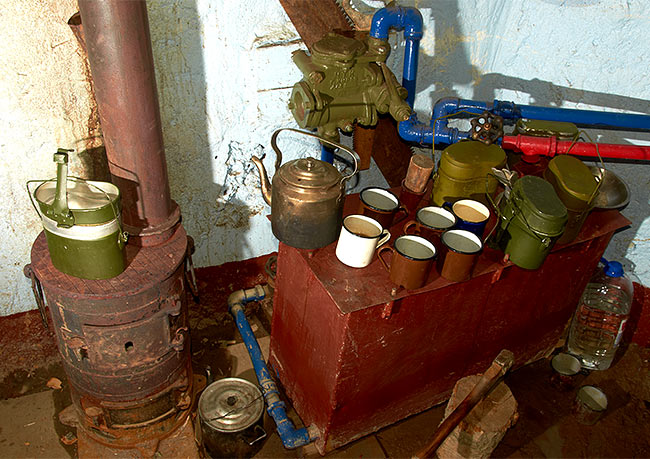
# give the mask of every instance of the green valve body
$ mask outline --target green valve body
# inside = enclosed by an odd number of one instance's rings
[[[407,95],[406,89],[399,85],[394,75],[387,68],[385,64],[390,48],[387,42],[370,37],[365,40],[359,40],[334,33],[330,33],[313,45],[310,56],[303,49],[293,53],[292,58],[304,76],[302,80],[294,85],[289,104],[289,108],[300,127],[308,129],[318,129],[318,134],[327,139],[336,143],[339,139],[338,128],[351,133],[356,122],[365,126],[374,126],[378,120],[378,113],[389,113],[398,121],[404,121],[408,119],[412,111],[405,99]]]

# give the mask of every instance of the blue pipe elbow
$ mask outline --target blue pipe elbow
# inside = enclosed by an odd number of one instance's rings
[[[394,28],[399,30],[404,29],[404,35],[406,43],[403,68],[402,85],[407,91],[407,96],[406,100],[410,107],[413,108],[417,75],[418,60],[419,52],[419,42],[423,35],[423,19],[421,14],[418,9],[409,7],[405,8],[401,7],[387,7],[379,10],[374,14],[371,27],[370,36],[382,40],[387,40],[389,29]]]
[[[404,35],[406,39],[421,39],[423,35],[423,19],[421,14],[417,8],[393,6],[380,9],[373,16],[370,33],[370,36],[379,39],[384,40],[388,40],[388,33],[391,28],[404,29]]]
[[[409,120],[398,123],[398,130],[400,137],[404,140],[421,144],[431,145],[433,142],[433,128],[417,121],[417,116],[414,112],[409,119]]]

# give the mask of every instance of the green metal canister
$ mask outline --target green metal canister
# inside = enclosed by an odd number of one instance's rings
[[[495,240],[497,244],[509,257],[510,261],[521,268],[530,269],[535,269],[539,268],[559,237],[563,233],[567,219],[567,209],[557,195],[552,185],[542,178],[534,176],[524,176],[515,182],[507,199],[502,199],[498,207],[499,220],[495,234]]]
[[[79,179],[67,176],[67,167],[68,157],[65,150],[59,150],[54,156],[54,160],[57,164],[57,179],[44,181],[34,190],[33,197],[38,205],[37,211],[41,217],[53,265],[62,272],[72,276],[87,279],[105,279],[114,277],[123,272],[126,266],[124,246],[126,241],[126,234],[122,231],[120,221],[120,191],[113,183]]]
[[[453,202],[463,198],[470,198],[488,204],[486,197],[486,190],[491,196],[495,194],[498,183],[494,176],[489,175],[493,167],[502,168],[506,165],[506,155],[504,150],[496,144],[486,145],[481,142],[468,140],[453,144],[443,150],[439,166],[434,178],[432,193],[432,202],[439,207],[446,202]]]
[[[593,207],[593,203],[598,191],[598,183],[588,166],[576,157],[565,155],[561,155],[553,158],[549,163],[544,173],[544,177],[554,188],[557,194],[568,210],[568,219],[564,234],[559,238],[558,243],[567,243],[573,241],[578,234],[586,218]]]

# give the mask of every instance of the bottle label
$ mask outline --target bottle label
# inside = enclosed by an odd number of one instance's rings
[[[623,335],[625,328],[626,323],[628,319],[627,318],[622,320],[619,329],[614,343],[614,347],[618,346]]]

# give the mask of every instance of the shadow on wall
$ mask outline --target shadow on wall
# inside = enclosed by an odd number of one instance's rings
[[[172,196],[181,208],[185,229],[194,239],[196,246],[195,261],[198,266],[217,265],[234,258],[241,259],[249,252],[244,234],[250,229],[251,209],[242,201],[236,198],[238,190],[254,170],[253,164],[243,164],[242,158],[252,156],[256,151],[245,151],[245,145],[232,142],[225,157],[216,157],[209,133],[223,132],[220,120],[208,119],[206,66],[220,64],[206,62],[203,43],[209,39],[206,23],[220,21],[218,11],[213,8],[206,14],[215,15],[207,22],[203,9],[210,7],[195,1],[172,0],[164,2],[148,2],[149,16],[160,101],[161,114]],[[215,161],[226,166],[215,171]]]
[[[417,86],[420,90],[434,84],[429,96],[432,106],[443,97],[460,97],[489,102],[499,97],[503,89],[530,95],[530,104],[541,106],[560,106],[566,102],[584,104],[608,110],[621,110],[650,114],[650,101],[642,99],[573,88],[534,78],[529,80],[497,73],[481,74],[479,69],[473,65],[463,43],[465,39],[459,18],[458,0],[422,0],[403,2],[402,6],[416,6],[434,25],[435,44],[433,56],[428,55],[420,48]],[[650,278],[650,267],[634,265],[650,256],[647,229],[642,227],[645,219],[650,215],[650,180],[647,176],[648,161],[605,160],[605,165],[627,182],[631,190],[631,203],[621,212],[632,221],[631,226],[624,229],[612,239],[606,255],[625,263],[627,269],[634,269],[647,286]],[[600,130],[589,132],[593,139],[600,142],[619,143],[650,144],[650,134],[646,132]],[[460,94],[455,88],[471,87],[472,94]],[[421,117],[420,121],[428,123],[431,113],[427,117]],[[425,37],[433,31],[425,29]],[[592,162],[593,158],[582,158]],[[401,60],[397,68],[401,69]]]

